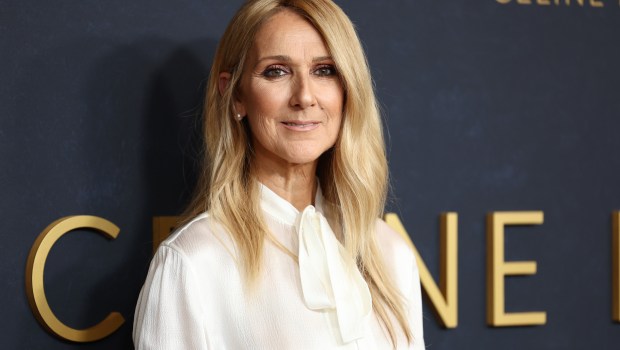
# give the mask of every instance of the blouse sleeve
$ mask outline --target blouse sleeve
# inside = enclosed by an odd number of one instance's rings
[[[413,256],[411,267],[412,268],[411,291],[408,306],[408,312],[410,325],[413,329],[413,335],[412,350],[424,350],[425,346],[423,334],[422,302],[419,272],[416,261],[415,256]]]
[[[406,315],[412,336],[412,341],[406,346],[402,346],[400,342],[398,349],[419,350],[425,350],[425,345],[423,331],[423,321],[420,277],[415,255],[405,238],[395,231],[382,220],[378,220],[377,232],[378,242],[382,251],[385,260],[386,266],[392,273],[393,281],[401,293],[405,301]]]
[[[180,252],[169,246],[161,245],[151,263],[147,278],[139,297],[135,313],[133,329],[133,339],[136,350],[193,349],[207,349],[207,341],[203,323],[203,311],[200,303],[198,286],[194,273],[185,256]]]

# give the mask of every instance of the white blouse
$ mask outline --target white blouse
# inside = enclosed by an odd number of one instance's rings
[[[300,213],[294,206],[261,184],[261,204],[264,214],[264,219],[274,238],[285,247],[299,256],[299,263],[270,240],[265,240],[262,271],[257,284],[249,291],[238,268],[238,254],[230,235],[205,212],[174,233],[160,245],[153,259],[138,301],[134,321],[133,338],[136,349],[245,349],[260,350],[289,349],[392,349],[389,337],[370,306],[368,288],[357,269],[346,276],[347,266],[353,266],[352,259],[336,255],[341,247],[323,217],[322,194],[317,190],[316,209],[310,206]],[[382,221],[377,219],[376,235],[388,270],[405,300],[414,341],[409,345],[398,327],[398,349],[424,350],[419,274],[414,255],[405,241]],[[316,242],[321,242],[315,237],[321,237],[326,246],[323,251],[316,254],[312,252]],[[309,273],[308,270],[318,271],[325,270],[325,275]],[[303,227],[303,221],[311,222]]]

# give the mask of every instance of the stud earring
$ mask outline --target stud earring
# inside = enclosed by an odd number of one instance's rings
[[[243,118],[244,117],[240,114],[238,112],[235,116],[235,118],[237,121],[241,121]]]

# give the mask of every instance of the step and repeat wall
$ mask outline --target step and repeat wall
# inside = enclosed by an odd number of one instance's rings
[[[425,338],[429,349],[614,349],[620,342],[620,76],[620,0],[404,0],[381,1],[337,1],[354,21],[366,49],[384,114],[392,184],[386,219],[394,228],[409,235],[418,253],[425,293]],[[0,0],[0,191],[1,349],[132,349],[131,334],[134,308],[155,244],[168,233],[175,215],[181,213],[195,184],[200,148],[200,114],[206,79],[218,39],[242,1],[59,1],[37,2]]]

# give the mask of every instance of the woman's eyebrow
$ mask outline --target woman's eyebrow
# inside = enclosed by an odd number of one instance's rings
[[[280,61],[289,62],[292,60],[290,56],[284,55],[271,55],[273,56],[268,56],[262,57],[257,60],[257,63],[259,63],[266,60],[275,60]]]
[[[268,56],[262,57],[257,60],[257,64],[261,63],[262,61],[269,60],[273,60],[285,62],[289,62],[292,61],[291,57],[286,55],[270,55],[272,56]],[[332,60],[334,59],[331,56],[327,55],[328,56],[324,56],[314,57],[312,60],[313,63]]]
[[[312,62],[314,63],[318,62],[327,61],[333,61],[333,58],[330,56],[319,56],[321,57],[317,57],[313,58]]]

